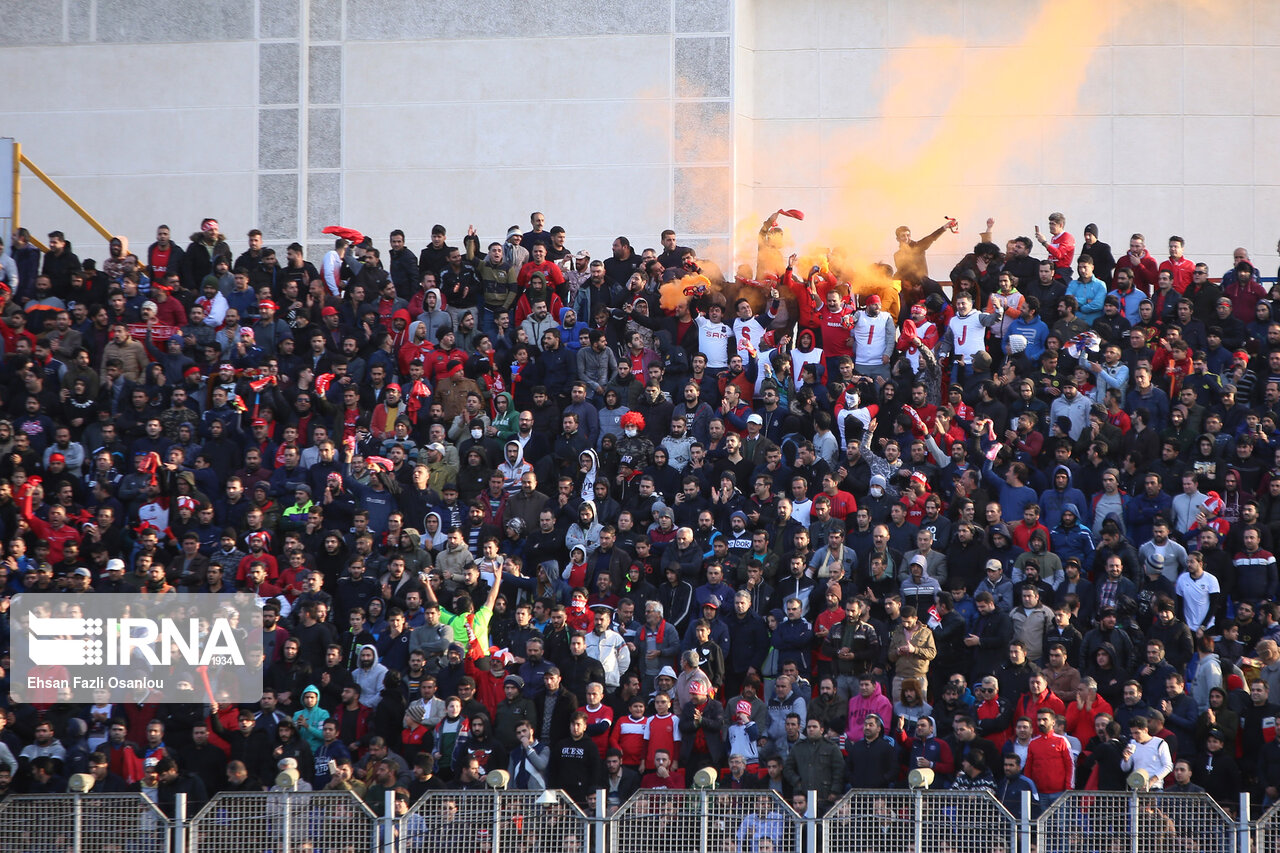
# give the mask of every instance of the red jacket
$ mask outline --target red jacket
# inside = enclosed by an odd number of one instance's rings
[[[565,279],[559,266],[552,262],[544,260],[541,264],[530,261],[525,263],[521,268],[518,275],[518,282],[521,288],[527,288],[532,274],[536,272],[542,272],[545,276],[549,285],[557,287],[564,284]]]
[[[1076,737],[1083,745],[1095,736],[1094,719],[1101,714],[1112,714],[1114,710],[1110,704],[1100,696],[1096,696],[1091,708],[1081,708],[1074,701],[1067,706],[1066,715],[1066,733]]]
[[[1192,280],[1195,267],[1194,263],[1183,256],[1176,261],[1170,258],[1163,261],[1159,266],[1158,271],[1169,271],[1173,277],[1173,288],[1180,294],[1184,292]]]
[[[1127,252],[1116,261],[1115,270],[1125,269],[1130,270],[1133,275],[1135,287],[1149,295],[1156,291],[1158,283],[1158,267],[1156,262],[1149,252],[1145,252],[1143,256],[1136,264]]]
[[[1046,526],[1040,523],[1030,527],[1020,520],[1017,524],[1011,526],[1011,530],[1014,544],[1024,550],[1029,550],[1029,542],[1032,534],[1038,530],[1044,533],[1047,547],[1050,542],[1050,532]],[[1094,736],[1091,732],[1090,737]]]
[[[1048,238],[1045,246],[1047,254],[1057,267],[1071,267],[1075,254],[1076,243],[1074,236],[1064,231],[1055,237]]]
[[[1028,746],[1028,753],[1023,773],[1035,783],[1040,793],[1055,794],[1070,789],[1074,773],[1074,764],[1067,739],[1055,733],[1041,735],[1032,740]]]
[[[1022,694],[1014,709],[1013,720],[1025,716],[1034,721],[1037,713],[1042,708],[1047,708],[1051,710],[1057,715],[1066,715],[1066,709],[1062,700],[1051,691],[1047,689],[1039,697],[1034,697],[1027,693]]]

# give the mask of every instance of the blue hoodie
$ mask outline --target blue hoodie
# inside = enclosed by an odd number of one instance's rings
[[[1095,547],[1091,533],[1080,514],[1079,505],[1072,503],[1066,503],[1061,508],[1060,512],[1070,511],[1077,519],[1068,527],[1062,521],[1051,529],[1050,539],[1053,552],[1058,555],[1064,564],[1071,557],[1078,558],[1082,567],[1092,566]]]
[[[575,322],[571,327],[564,324],[566,315],[573,309],[565,307],[561,309],[559,313],[560,330],[562,347],[575,354],[582,347],[578,335],[589,331],[589,327],[580,318],[576,318]]]
[[[1050,487],[1041,494],[1040,501],[1043,525],[1050,530],[1059,524],[1063,510],[1069,505],[1084,508],[1086,515],[1082,516],[1077,512],[1079,522],[1086,525],[1090,523],[1088,516],[1089,503],[1081,491],[1073,486],[1071,470],[1066,466],[1058,464],[1052,472],[1052,481],[1060,473],[1067,473],[1067,484],[1063,490],[1058,490],[1055,483],[1051,483]]]

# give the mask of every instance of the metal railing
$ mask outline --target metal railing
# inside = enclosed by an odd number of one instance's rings
[[[578,806],[561,791],[443,791],[427,793],[397,821],[393,849],[398,853],[468,853],[475,850],[487,853],[539,853],[544,850],[559,853],[589,853],[593,850],[590,821]]]
[[[377,849],[379,838],[377,818],[362,801],[350,792],[290,792],[224,793],[216,795],[189,823],[187,838],[189,853],[363,853]]]
[[[1019,821],[988,791],[856,790],[850,792],[830,809],[821,822],[822,852],[912,850],[918,853],[988,853],[1017,849]]]
[[[884,851],[943,853],[1187,853],[1280,853],[1280,805],[1253,822],[1244,797],[1238,821],[1205,794],[1074,791],[1066,793],[1032,822],[1030,796],[1023,798],[1020,820],[988,791],[852,790],[819,818],[814,794],[792,806],[771,790],[641,790],[609,815],[603,791],[588,799],[587,813],[561,791],[432,791],[408,808],[386,791],[381,818],[354,794],[331,792],[220,793],[188,820],[183,794],[163,810],[144,794],[84,794],[12,796],[0,802],[0,853],[440,853],[832,853]]]
[[[1076,853],[1080,851],[1099,851],[1103,853],[1163,853],[1170,850],[1196,851],[1200,853],[1232,853],[1240,844],[1240,828],[1236,821],[1207,795],[1190,793],[1073,791],[1065,794],[1042,813],[1038,823],[1038,853]]]
[[[23,795],[10,797],[0,802],[0,850],[18,853],[87,853],[101,851],[119,851],[123,853],[171,853],[174,823],[148,798],[140,793],[87,795],[79,794]]]
[[[774,791],[641,790],[619,808],[609,820],[609,853],[653,853],[656,849],[673,853],[797,853],[812,848],[806,843],[805,820]]]

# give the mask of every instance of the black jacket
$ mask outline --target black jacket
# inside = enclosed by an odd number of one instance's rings
[[[891,740],[882,735],[871,741],[861,739],[848,745],[846,758],[847,776],[855,789],[891,788],[896,786],[899,773],[898,752]]]

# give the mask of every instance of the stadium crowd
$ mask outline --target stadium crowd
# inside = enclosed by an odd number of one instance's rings
[[[727,278],[666,230],[653,250],[617,237],[607,258],[576,252],[540,212],[487,245],[472,228],[456,247],[439,224],[419,252],[394,230],[386,248],[343,228],[317,268],[295,242],[279,257],[256,229],[238,254],[209,218],[182,248],[165,225],[139,254],[120,236],[100,262],[79,258],[58,231],[43,254],[21,230],[4,253],[0,441],[1,618],[20,591],[84,596],[101,592],[251,594],[260,601],[267,669],[260,703],[242,707],[187,683],[192,702],[161,705],[140,691],[130,702],[0,704],[0,793],[63,791],[71,773],[91,772],[97,791],[141,790],[169,809],[176,792],[263,791],[291,766],[310,790],[353,790],[379,812],[385,790],[407,805],[429,790],[482,788],[487,771],[508,769],[514,789],[561,788],[585,804],[603,787],[613,807],[641,789],[687,788],[700,768],[718,772],[721,787],[816,793],[824,809],[850,788],[903,787],[909,769],[931,768],[935,787],[990,789],[1017,814],[1027,789],[1040,809],[1073,787],[1120,791],[1135,769],[1166,790],[1205,790],[1229,810],[1247,790],[1262,804],[1280,799],[1280,612],[1273,544],[1280,526],[1280,287],[1265,288],[1246,249],[1218,279],[1173,236],[1162,260],[1135,233],[1118,259],[1091,224],[1078,243],[1056,212],[1034,236],[993,243],[994,221],[943,283],[929,277],[926,250],[959,227],[952,219],[919,240],[899,227],[893,265],[856,269],[839,252],[789,257],[778,212],[761,226],[757,261]]]

